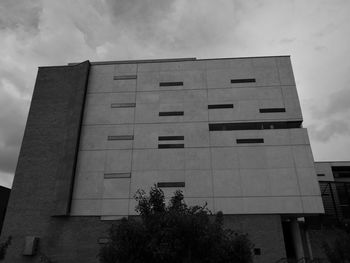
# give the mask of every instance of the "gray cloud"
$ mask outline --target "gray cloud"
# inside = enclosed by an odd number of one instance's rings
[[[325,111],[325,113],[329,115],[333,115],[338,113],[342,113],[346,112],[350,110],[350,87],[348,88],[344,88],[330,95],[329,99],[329,103]]]
[[[326,123],[326,124],[320,127],[316,125],[312,125],[308,127],[308,131],[309,131],[311,136],[316,140],[322,142],[326,142],[330,140],[332,138],[336,136],[340,136],[349,135],[350,131],[350,128],[349,123],[343,120],[330,120],[324,123]]]
[[[41,1],[33,0],[28,0],[24,1],[18,0],[2,0],[0,7],[0,29],[6,29],[13,30],[19,28],[23,28],[26,30],[34,31],[38,30],[39,21],[41,10]]]
[[[0,131],[0,172],[5,172],[9,173],[14,171],[16,165],[19,152],[20,145],[22,140],[26,114],[25,113],[28,105],[28,101],[18,98],[12,94],[9,94],[7,89],[11,87],[4,87],[9,84],[0,83],[0,89],[1,95],[0,102],[2,110],[0,114],[0,124],[1,122]]]
[[[312,113],[314,118],[323,119],[325,120],[333,116],[347,113],[350,109],[350,88],[344,88],[330,94],[327,101],[328,101],[327,105],[324,105],[319,103],[311,107]]]

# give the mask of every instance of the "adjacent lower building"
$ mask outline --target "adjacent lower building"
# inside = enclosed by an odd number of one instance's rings
[[[248,234],[255,245],[255,262],[282,262],[284,258],[312,257],[310,241],[302,226],[307,218],[325,213],[307,131],[302,125],[303,119],[289,56],[217,59],[177,59],[73,63],[65,66],[39,68],[2,237],[13,236],[5,262],[34,262],[41,253],[58,262],[97,262],[98,247],[105,241],[109,225],[122,217],[136,216],[134,194],[139,188],[147,191],[155,184],[162,188],[167,199],[178,189],[182,190],[188,205],[205,205],[214,213],[221,211],[225,214],[225,226]]]
[[[5,215],[8,202],[9,197],[10,195],[11,189],[10,189],[6,187],[0,186],[0,235],[1,233],[3,222]]]
[[[350,162],[342,161],[336,162],[316,162],[315,167],[319,183],[325,211],[325,213],[315,217],[307,217],[305,223],[305,227],[307,230],[314,258],[325,258],[325,255],[323,247],[325,243],[333,246],[336,239],[340,239],[349,234],[350,228]]]

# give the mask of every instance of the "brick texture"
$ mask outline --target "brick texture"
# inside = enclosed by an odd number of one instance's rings
[[[232,229],[239,232],[248,234],[249,238],[255,246],[255,248],[261,248],[261,255],[254,256],[254,263],[271,263],[275,262],[284,257],[286,257],[283,237],[283,233],[281,219],[280,215],[226,215],[224,218],[224,223],[225,227]]]
[[[74,66],[46,67],[39,69],[30,110],[10,198],[2,232],[2,240],[11,235],[13,239],[4,262],[38,262],[38,256],[30,257],[22,256],[25,235],[40,237],[39,246],[39,251],[60,262],[96,262],[96,255],[98,251],[97,239],[108,229],[108,223],[101,222],[98,217],[81,218],[77,217],[56,217],[52,215],[64,215],[69,211],[77,151],[89,68],[89,61]]]

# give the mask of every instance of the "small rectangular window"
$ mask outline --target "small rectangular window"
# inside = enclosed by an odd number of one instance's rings
[[[263,108],[258,110],[260,111],[258,112],[263,113],[273,113],[282,112],[286,112],[286,109],[284,108]]]
[[[317,176],[321,176],[319,177],[325,176],[325,174],[317,174]]]
[[[159,112],[159,116],[183,116],[184,114],[184,112],[182,111],[173,111],[171,112]]]
[[[118,76],[114,76],[114,78],[112,79],[117,80],[126,80],[133,79],[137,79],[137,75],[120,75]]]
[[[161,149],[165,149],[180,148],[184,148],[184,144],[158,144],[158,148]]]
[[[131,173],[105,173],[104,176],[105,179],[123,178],[129,178],[131,177]]]
[[[160,81],[159,86],[163,87],[164,86],[183,86],[183,82],[161,82]]]
[[[256,143],[264,143],[264,139],[260,138],[255,138],[253,139],[238,139],[236,140],[237,144],[241,144]]]
[[[134,138],[134,136],[132,135],[115,135],[113,136],[108,136],[108,140],[133,140]]]
[[[163,141],[176,140],[184,140],[184,136],[159,136],[158,139],[159,141]]]
[[[185,187],[185,182],[159,182],[158,184],[157,182],[157,187],[165,187],[163,188],[168,187]]]
[[[230,108],[234,108],[234,105],[232,104],[211,104],[213,105],[208,105],[208,109],[219,109]]]
[[[231,79],[231,83],[251,83],[256,82],[256,79],[252,78],[247,78],[249,79]]]
[[[111,108],[123,108],[136,107],[136,103],[112,103],[111,106]]]

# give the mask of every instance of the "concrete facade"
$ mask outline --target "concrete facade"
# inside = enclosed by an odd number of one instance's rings
[[[322,202],[314,168],[314,162],[306,129],[299,127],[288,129],[269,129],[210,131],[208,125],[218,123],[285,122],[302,122],[302,116],[289,57],[266,57],[258,58],[198,60],[192,61],[114,64],[92,65],[89,81],[82,131],[71,214],[101,216],[105,219],[135,214],[134,194],[139,189],[149,190],[151,186],[159,182],[184,182],[186,186],[181,188],[189,205],[208,203],[208,208],[214,212],[221,211],[228,214],[303,214],[323,212]],[[184,148],[174,149],[157,149],[161,143],[184,144]],[[264,143],[237,144],[238,139],[262,138]],[[184,136],[183,141],[159,141],[158,136]],[[133,136],[132,140],[108,140],[108,136],[126,136]],[[208,109],[208,105],[217,105],[232,104],[233,108]],[[182,116],[159,116],[159,112],[174,112],[183,112]],[[181,86],[159,86],[163,82],[183,82]],[[284,109],[284,112],[260,113],[260,109]],[[163,188],[168,198],[177,188]],[[253,82],[231,83],[231,80],[254,79]],[[103,177],[107,174],[116,174],[115,178]],[[122,104],[134,106],[123,108]]]
[[[269,57],[197,60],[192,59],[82,63],[59,67],[40,68],[19,159],[2,237],[13,236],[13,243],[9,248],[5,262],[36,262],[39,256],[22,256],[24,240],[27,236],[39,237],[39,252],[59,262],[97,262],[98,240],[106,236],[108,228],[115,219],[136,214],[133,196],[138,189],[148,190],[154,184],[161,183],[167,199],[178,189],[183,190],[188,205],[205,204],[213,212],[224,211],[226,226],[248,234],[257,248],[261,248],[261,255],[255,257],[255,262],[270,263],[286,256],[283,238],[282,219],[294,220],[298,217],[323,213],[323,207],[315,171],[314,162],[306,129],[302,128],[302,116],[289,56]]]

